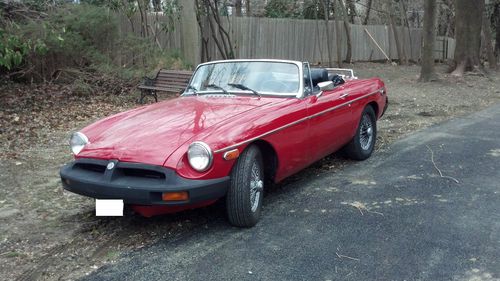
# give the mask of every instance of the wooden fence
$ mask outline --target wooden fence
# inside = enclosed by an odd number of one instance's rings
[[[299,60],[314,63],[328,64],[328,49],[325,22],[321,20],[283,19],[247,17],[230,17],[224,19],[224,26],[230,32],[236,58],[265,58]],[[370,38],[367,33],[368,31],[383,51],[392,59],[398,59],[397,51],[393,33],[389,26],[377,25],[366,26],[362,25],[351,25],[352,61],[377,61],[386,60],[384,55]],[[179,50],[183,57],[193,65],[200,63],[201,43],[201,35],[195,20],[183,16],[171,32],[160,32],[156,35],[163,48]],[[408,59],[415,61],[419,61],[421,55],[422,35],[422,29],[397,27],[398,33]],[[443,61],[453,58],[455,40],[451,38],[439,37],[436,43],[435,58]],[[331,34],[330,45],[332,57],[332,61],[336,61],[336,42],[335,21],[329,21],[329,30]],[[223,59],[211,37],[207,48],[210,60]],[[344,25],[339,23],[342,45],[342,57],[344,60],[347,52],[346,35]],[[152,26],[158,26],[167,19],[160,15],[150,15],[149,22]],[[121,33],[132,32],[130,22],[122,16]],[[135,27],[140,27],[138,19],[136,19]]]

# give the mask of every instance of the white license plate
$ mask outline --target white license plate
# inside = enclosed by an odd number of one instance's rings
[[[122,199],[96,199],[96,216],[123,216],[123,214],[124,204]]]

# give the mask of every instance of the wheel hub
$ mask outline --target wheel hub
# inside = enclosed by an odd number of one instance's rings
[[[257,164],[258,163],[254,163],[252,167],[252,170],[250,182],[250,201],[252,213],[256,211],[258,207],[260,202],[260,198],[263,190],[263,186],[264,186],[260,170]]]
[[[369,150],[372,144],[373,138],[373,126],[370,117],[366,114],[364,114],[362,119],[360,127],[360,144],[362,149],[365,150]]]

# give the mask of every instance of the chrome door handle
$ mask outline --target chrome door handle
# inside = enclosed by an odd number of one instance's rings
[[[347,93],[345,93],[341,95],[340,98],[340,99],[344,99],[348,97],[350,95]]]

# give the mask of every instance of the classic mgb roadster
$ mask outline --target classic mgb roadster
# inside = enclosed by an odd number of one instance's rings
[[[105,118],[73,134],[69,143],[76,160],[60,168],[63,188],[75,193],[99,199],[118,199],[143,215],[147,216],[209,205],[220,199],[224,199],[229,223],[246,228],[255,225],[260,217],[264,189],[269,184],[278,182],[326,156],[342,148],[349,157],[360,161],[367,158],[373,153],[377,132],[376,121],[384,114],[388,103],[384,84],[379,78],[357,79],[351,70],[311,68],[308,63],[280,60],[228,60],[204,63],[198,66],[183,94],[177,98],[141,107]]]

